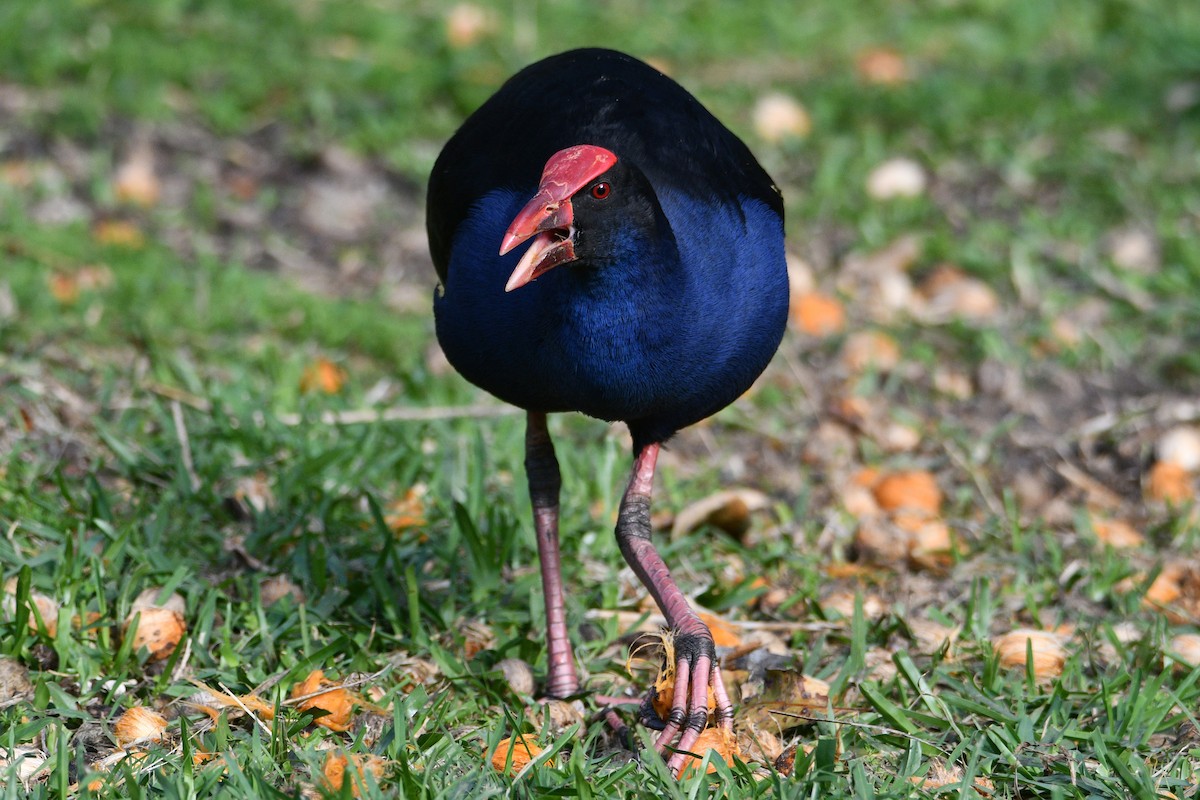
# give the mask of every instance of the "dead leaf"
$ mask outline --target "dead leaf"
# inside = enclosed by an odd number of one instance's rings
[[[1157,274],[1161,266],[1160,246],[1155,237],[1146,229],[1139,227],[1130,227],[1112,231],[1106,238],[1106,247],[1110,260],[1120,269],[1143,275]]]
[[[977,323],[991,320],[999,314],[1000,304],[997,294],[990,286],[981,280],[967,275],[960,269],[952,265],[941,265],[931,273],[918,289],[918,295],[922,301],[916,309],[916,316],[924,322],[938,324],[954,320]]]
[[[738,718],[739,724],[758,730],[767,729],[785,732],[810,723],[815,719],[826,717],[830,703],[830,686],[824,681],[804,674],[796,669],[766,668],[763,673],[761,690],[749,701],[744,703]]]
[[[905,623],[920,651],[926,654],[932,654],[939,651],[948,644],[951,649],[956,642],[960,632],[959,628],[946,626],[930,620],[918,618],[906,620]]]
[[[1200,635],[1190,634],[1181,634],[1173,637],[1170,643],[1169,651],[1182,659],[1187,668],[1194,668],[1200,665]]]
[[[299,711],[318,710],[328,712],[313,721],[317,724],[336,732],[344,732],[350,729],[354,706],[372,706],[336,682],[326,680],[322,670],[314,670],[305,679],[294,686],[291,693],[292,699],[307,698],[297,703]]]
[[[94,240],[99,244],[135,250],[143,247],[145,243],[145,238],[138,226],[131,222],[119,220],[102,220],[93,226],[92,233]]]
[[[898,51],[887,47],[872,47],[861,51],[856,58],[856,68],[859,75],[866,83],[887,86],[894,86],[909,82],[910,74],[906,61]]]
[[[249,712],[268,722],[274,719],[274,706],[258,695],[253,693],[237,696],[213,689],[198,680],[190,679],[192,684],[202,690],[203,694],[191,698],[187,701],[189,705],[207,714],[215,720],[222,709],[234,714]]]
[[[1165,565],[1147,591],[1143,599],[1143,605],[1161,611],[1172,624],[1197,624],[1200,620],[1200,567],[1191,562],[1173,562]]]
[[[361,791],[367,788],[368,780],[365,775],[370,774],[377,785],[381,783],[387,762],[383,757],[373,754],[355,754],[348,756],[339,750],[330,750],[327,754],[322,770],[322,774],[327,787],[330,791],[341,792],[347,772],[350,771],[351,787],[351,796],[356,797],[361,796]]]
[[[827,612],[834,611],[841,615],[844,620],[849,620],[853,619],[856,600],[856,593],[848,590],[837,590],[826,596],[820,603],[821,608]],[[875,593],[869,593],[863,596],[863,614],[866,620],[876,620],[882,617],[887,611],[887,606],[881,597]]]
[[[161,587],[151,587],[142,591],[134,600],[131,605],[131,612],[139,612],[157,608],[171,610],[182,616],[186,613],[186,606],[184,598],[179,593],[173,593],[166,597],[161,599],[162,591]]]
[[[1193,426],[1178,426],[1169,430],[1161,436],[1156,444],[1156,453],[1158,461],[1176,464],[1184,470],[1190,472],[1200,471],[1200,428]]]
[[[9,656],[0,656],[0,709],[11,705],[16,701],[31,698],[35,689],[29,679],[28,669],[18,660]]]
[[[166,608],[147,608],[139,612],[132,612],[125,622],[123,633],[124,637],[133,636],[132,648],[135,653],[143,647],[149,652],[149,662],[164,660],[172,654],[186,631],[186,624],[183,615],[172,609]],[[136,628],[129,630],[134,625],[135,615],[138,615]]]
[[[557,737],[566,731],[572,726],[579,725],[575,735],[579,736],[585,728],[582,710],[582,704],[577,701],[573,702],[549,699],[543,699],[539,703],[544,712],[543,717],[548,725],[550,732]]]
[[[1177,463],[1170,461],[1160,461],[1154,464],[1146,478],[1144,492],[1147,500],[1177,506],[1186,504],[1196,499],[1191,477],[1185,469]]]
[[[927,184],[926,173],[920,164],[910,158],[892,158],[876,166],[868,175],[866,187],[869,197],[878,200],[886,200],[900,198],[915,198],[924,194]]]
[[[939,789],[947,787],[961,787],[964,776],[962,768],[956,765],[948,766],[940,760],[935,759],[931,763],[929,768],[924,776],[913,776],[909,778],[910,782],[921,788],[928,790]],[[994,790],[994,785],[989,779],[982,777],[976,777],[973,782],[975,789],[986,796]]]
[[[303,393],[310,393],[316,391],[331,395],[340,392],[345,382],[347,375],[343,369],[327,359],[319,357],[305,368],[301,377],[299,389]]]
[[[297,605],[304,603],[306,599],[302,589],[285,575],[276,575],[263,579],[259,585],[260,599],[263,607],[269,607],[286,597],[290,597],[292,602]]]
[[[65,306],[73,305],[79,300],[80,289],[76,274],[56,271],[49,274],[47,281],[50,294],[56,301]]]
[[[788,95],[776,92],[760,96],[755,105],[752,113],[755,130],[764,141],[774,144],[789,139],[803,138],[811,132],[812,125],[810,116],[804,107],[794,98]]]
[[[243,475],[236,479],[234,490],[234,498],[246,504],[260,514],[275,507],[275,500],[269,476],[263,470],[251,475]]]
[[[114,178],[114,192],[118,201],[132,203],[146,208],[158,203],[161,187],[155,169],[154,151],[149,144],[143,142],[133,148],[126,159],[118,168]]]
[[[895,421],[891,421],[878,426],[877,430],[871,431],[872,436],[883,449],[890,453],[913,452],[921,443],[921,432],[911,425]]]
[[[168,723],[166,718],[154,710],[141,706],[135,706],[126,710],[117,720],[114,724],[113,730],[118,746],[125,748],[132,744],[147,741],[157,741],[162,739]]]
[[[460,631],[464,638],[464,654],[469,659],[475,657],[478,653],[494,648],[496,644],[495,633],[488,625],[480,621],[471,620],[462,622],[460,626]]]
[[[857,374],[869,371],[880,372],[888,372],[896,368],[900,360],[900,348],[894,339],[885,333],[870,330],[856,332],[847,337],[842,347],[840,357],[843,367],[850,373]]]
[[[539,756],[544,751],[531,736],[520,735],[503,739],[499,742],[491,760],[491,764],[496,771],[505,774],[512,775],[521,771]],[[548,766],[553,766],[553,759],[549,759],[544,763]]]
[[[36,611],[36,615],[31,611],[28,618],[28,626],[30,630],[39,631],[38,616],[40,616],[46,633],[51,638],[56,637],[59,608],[57,601],[43,593],[31,590],[29,594],[29,602]],[[4,595],[1,607],[5,616],[10,618],[16,614],[16,595],[18,579],[12,576],[4,583]]]
[[[429,684],[441,676],[441,671],[435,663],[427,659],[411,656],[404,652],[400,652],[390,657],[389,662],[394,668],[393,675],[400,691],[408,693],[420,686]]]
[[[954,543],[949,527],[943,520],[922,511],[900,510],[894,513],[892,517],[895,524],[899,529],[907,533],[908,561],[912,567],[934,570],[943,569],[952,564],[954,552]]]
[[[23,783],[30,781],[35,775],[41,771],[47,760],[46,753],[31,747],[16,746],[10,751],[6,747],[0,748],[0,776],[4,779],[6,784],[11,777]]]
[[[857,561],[894,569],[898,566],[906,562],[910,549],[909,538],[906,533],[889,524],[882,516],[871,515],[860,519],[854,538],[855,557]]]
[[[1000,664],[1005,667],[1025,669],[1027,665],[1027,654],[1032,653],[1032,671],[1035,678],[1042,679],[1050,679],[1061,675],[1067,656],[1062,636],[1054,632],[1032,629],[1016,629],[1008,633],[994,638],[992,644],[999,658]]]
[[[760,726],[743,725],[736,728],[737,747],[741,754],[747,754],[750,760],[766,764],[773,764],[781,755],[784,749],[779,737],[768,727]]]
[[[710,524],[739,539],[751,526],[751,513],[770,508],[770,499],[763,493],[747,487],[717,492],[691,504],[678,513],[672,524],[670,538],[675,540],[705,524]]]
[[[802,458],[806,464],[826,467],[831,472],[836,472],[847,467],[852,463],[857,452],[857,442],[853,433],[842,423],[823,419],[805,440]]]
[[[261,189],[258,180],[252,175],[246,172],[239,171],[229,174],[224,181],[225,187],[235,199],[245,202],[253,201]]]
[[[461,50],[474,46],[497,30],[497,22],[491,11],[473,3],[458,3],[450,9],[445,21],[445,32],[447,43],[454,49]]]
[[[708,626],[717,647],[739,647],[743,641],[736,628],[724,619],[708,612],[700,611],[698,615],[703,623]]]
[[[22,160],[7,160],[0,163],[0,182],[18,189],[26,189],[34,183],[34,171],[29,162]]]
[[[841,502],[846,511],[861,522],[880,514],[881,510],[870,488],[851,482],[843,488],[841,495]],[[887,550],[886,546],[876,547],[877,544],[884,545],[882,541],[876,541],[873,532],[864,534],[868,541],[864,543],[869,550],[883,552]]]
[[[1093,515],[1091,522],[1092,528],[1097,538],[1101,542],[1117,549],[1123,549],[1139,547],[1144,543],[1144,537],[1126,520],[1097,518]]]
[[[931,473],[921,470],[911,470],[884,475],[873,487],[874,496],[880,507],[886,511],[894,511],[900,509],[915,509],[935,516],[939,513],[942,500],[942,495],[935,478]]]
[[[535,690],[535,679],[532,669],[528,663],[518,658],[506,658],[497,663],[496,668],[502,671],[509,686],[515,694],[525,696],[531,696]]]
[[[870,419],[876,417],[876,411],[869,398],[856,395],[847,395],[833,398],[828,409],[829,414],[836,419],[862,431]]]
[[[727,764],[732,765],[735,758],[740,757],[741,751],[737,739],[732,732],[719,727],[711,727],[705,729],[693,745],[689,748],[689,752],[697,754],[697,756],[689,756],[684,760],[678,779],[683,780],[691,777],[695,772],[700,762],[707,753],[712,752]],[[716,765],[710,760],[705,773],[710,774],[716,772]]]
[[[795,760],[798,752],[802,752],[806,754],[810,754],[816,745],[811,744],[793,743],[784,749],[780,756],[775,760],[774,765],[775,770],[787,777],[792,777],[795,767]]]
[[[810,292],[793,296],[791,302],[790,317],[793,327],[804,334],[815,337],[826,337],[840,332],[845,327],[845,312],[841,303],[835,298],[816,292]]]
[[[792,252],[786,252],[785,257],[788,277],[789,289],[792,296],[804,294],[811,292],[815,289],[815,280],[813,267],[805,260]]]
[[[418,483],[408,489],[403,497],[389,503],[385,511],[384,521],[388,528],[396,534],[408,529],[422,527],[427,524],[424,499],[427,492],[427,486],[422,483]]]

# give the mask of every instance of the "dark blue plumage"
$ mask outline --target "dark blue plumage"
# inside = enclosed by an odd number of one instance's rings
[[[788,295],[783,246],[783,209],[779,192],[745,146],[680,86],[640,61],[614,51],[576,50],[536,63],[517,74],[467,120],[442,150],[430,178],[426,212],[430,249],[441,283],[434,302],[438,339],[452,364],[471,382],[528,411],[525,460],[542,570],[547,626],[547,695],[568,698],[580,691],[566,620],[558,541],[559,470],[545,417],[548,412],[573,411],[627,423],[633,436],[634,468],[617,517],[616,534],[623,556],[655,599],[673,631],[676,681],[670,713],[662,720],[647,697],[640,718],[660,731],[655,748],[676,750],[667,763],[676,773],[709,718],[707,697],[712,693],[715,722],[730,733],[734,709],[721,679],[711,632],[691,607],[651,542],[650,498],[659,443],[735,400],[760,374],[778,346],[786,321]],[[609,723],[624,727],[610,710]]]
[[[726,406],[750,386],[777,348],[785,323],[788,297],[783,252],[782,205],[777,191],[742,143],[677,84],[641,62],[613,51],[581,50],[552,57],[517,74],[468,120],[444,148],[431,177],[427,212],[431,248],[444,287],[435,302],[438,337],[450,361],[469,381],[524,409],[546,412],[576,410],[602,419],[627,421],[638,445],[661,440]],[[543,166],[557,150],[581,143],[603,146],[640,169],[652,187],[667,225],[660,238],[617,240],[611,252],[555,269],[507,295],[503,287],[522,250],[498,257],[498,245],[514,216],[536,191]]]

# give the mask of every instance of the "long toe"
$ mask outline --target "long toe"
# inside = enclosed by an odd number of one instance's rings
[[[706,654],[698,656],[691,672],[691,682],[687,690],[686,708],[682,736],[675,748],[675,752],[668,761],[668,767],[674,775],[678,775],[690,751],[707,725],[708,717],[708,696],[714,664],[713,659]],[[677,697],[685,691],[677,685]]]
[[[660,754],[665,752],[666,748],[673,742],[687,719],[688,711],[688,690],[690,683],[691,663],[685,658],[680,658],[675,665],[675,680],[673,702],[664,726],[655,743],[655,748]]]

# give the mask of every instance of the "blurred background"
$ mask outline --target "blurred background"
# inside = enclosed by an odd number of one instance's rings
[[[576,46],[608,45],[650,60],[683,83],[750,144],[786,192],[792,249],[819,270],[833,269],[850,249],[879,247],[904,232],[925,235],[924,261],[949,260],[996,283],[1013,281],[1013,263],[1025,264],[1047,310],[1105,282],[1150,291],[1166,282],[1179,302],[1196,287],[1195,212],[1198,14],[1192,4],[1143,0],[1019,4],[989,0],[834,2],[664,2],[650,15],[633,2],[460,3],[184,0],[7,0],[0,12],[0,92],[6,183],[34,190],[24,211],[54,224],[128,217],[129,194],[112,180],[128,161],[158,182],[150,216],[174,246],[208,248],[237,263],[283,269],[325,288],[398,294],[407,308],[407,285],[428,283],[419,234],[423,183],[442,140],[513,71],[539,57]],[[872,203],[866,182],[872,170],[893,157],[916,169],[889,173],[921,184],[907,203]],[[1112,252],[1147,254],[1139,261],[1191,266],[1160,276],[1110,274]],[[1193,303],[1138,310],[1139,323],[1165,336],[1176,311],[1194,322]]]
[[[55,601],[58,635],[0,617],[0,652],[21,662],[40,700],[0,701],[0,724],[21,745],[52,752],[55,741],[97,756],[83,733],[131,704],[187,695],[191,673],[249,690],[325,668],[344,675],[397,667],[374,685],[424,737],[355,741],[388,757],[407,788],[454,796],[463,775],[496,793],[507,791],[485,762],[509,720],[496,707],[532,714],[490,670],[501,657],[522,657],[540,674],[542,619],[521,461],[523,422],[456,376],[436,347],[429,304],[435,281],[424,238],[424,183],[442,142],[510,74],[539,57],[586,44],[626,50],[672,75],[746,141],[785,193],[792,295],[789,334],[757,388],[713,421],[682,432],[663,456],[657,499],[666,557],[693,599],[725,618],[782,626],[783,647],[866,726],[793,735],[792,745],[821,738],[827,772],[804,785],[812,795],[891,786],[900,797],[931,767],[912,730],[936,740],[1011,793],[1112,796],[1194,788],[1195,686],[1165,691],[1176,635],[1189,635],[1200,616],[1200,569],[1179,567],[1200,545],[1195,514],[1200,450],[1200,3],[1178,0],[930,0],[425,2],[406,0],[0,0],[0,532],[0,570],[6,593]],[[594,686],[623,688],[626,648],[615,613],[638,615],[638,599],[610,532],[629,462],[624,429],[564,414],[553,421],[565,478],[563,523],[571,619]],[[113,641],[141,591],[181,593],[193,672],[172,673]],[[249,764],[240,796],[259,797],[262,784],[292,790],[320,771],[320,750],[293,739],[293,760],[278,757],[247,723],[202,739]],[[1024,625],[1055,630],[1053,703],[1025,670],[1025,637],[1001,670],[988,637]],[[545,785],[587,788],[603,725]],[[884,508],[895,473],[926,509],[915,525]],[[146,770],[136,779],[191,790],[191,772]],[[631,797],[645,780],[630,764],[610,774]],[[63,757],[54,780],[79,777]],[[1176,582],[1151,600],[1160,572]],[[962,634],[954,660],[941,644]]]

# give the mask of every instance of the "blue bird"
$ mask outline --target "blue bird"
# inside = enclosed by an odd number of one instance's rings
[[[656,749],[688,750],[708,723],[708,690],[716,697],[715,722],[730,730],[734,710],[721,681],[711,632],[689,605],[651,541],[650,500],[658,448],[676,432],[721,410],[745,392],[773,357],[785,327],[788,301],[782,195],[745,145],[681,86],[645,63],[614,50],[584,49],[553,56],[519,71],[466,120],[444,147],[431,173],[427,198],[427,231],[440,283],[434,301],[437,336],[448,359],[467,380],[527,412],[526,464],[541,564],[548,628],[548,696],[574,696],[580,688],[566,624],[558,540],[559,469],[546,423],[548,413],[572,411],[627,424],[633,439],[634,469],[619,510],[616,534],[623,556],[654,598],[675,634],[676,689],[669,717],[659,721],[643,703],[643,720],[661,729]],[[684,757],[677,752],[668,763],[677,773]]]

